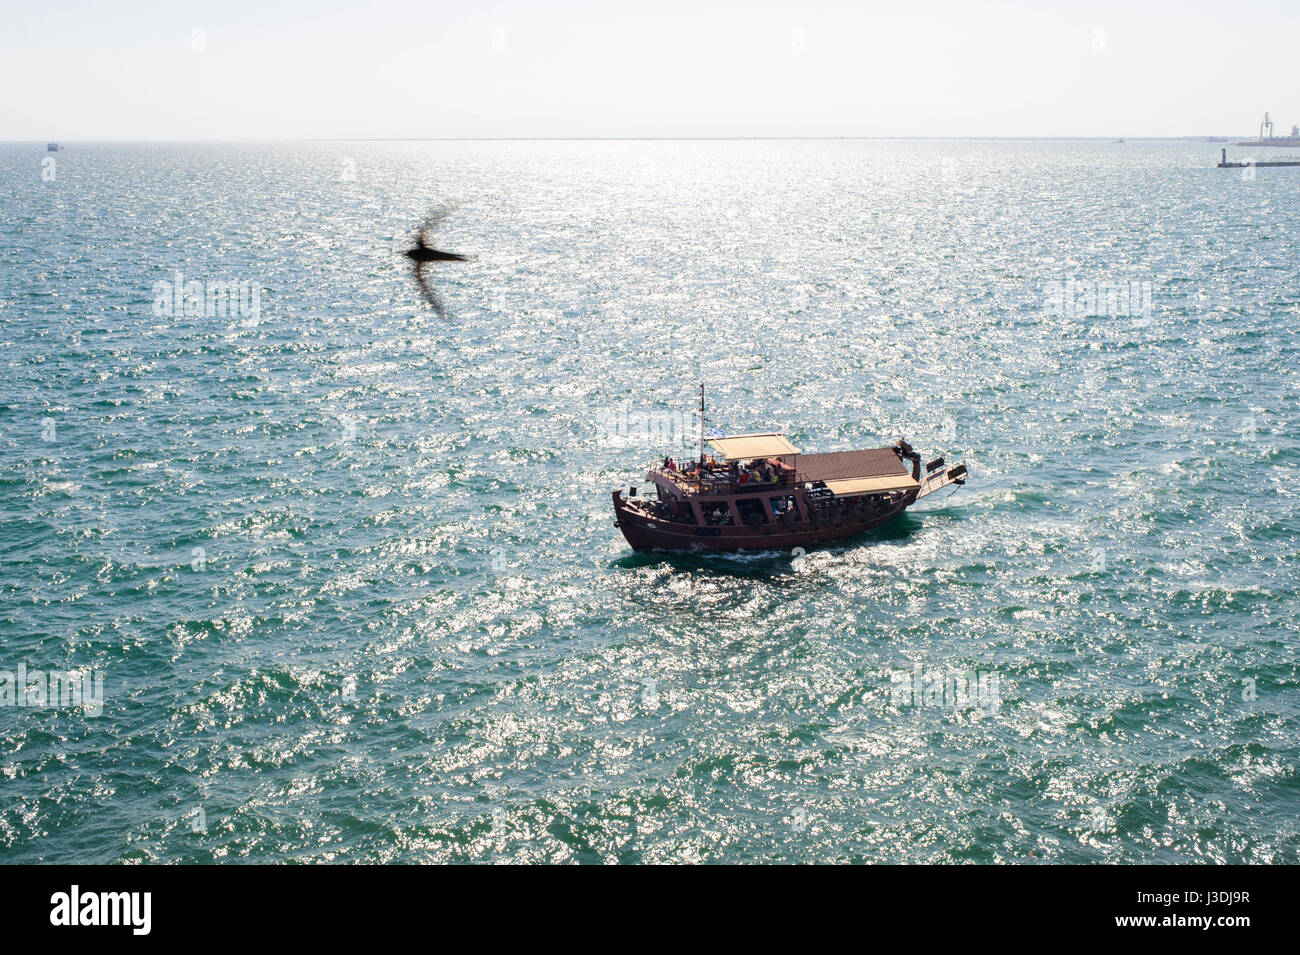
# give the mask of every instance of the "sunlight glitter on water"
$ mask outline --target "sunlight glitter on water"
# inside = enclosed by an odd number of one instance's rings
[[[99,668],[109,676],[104,715],[93,721],[54,709],[0,707],[8,809],[0,817],[3,860],[434,860],[1297,861],[1296,442],[1289,423],[1299,394],[1295,239],[1286,229],[1300,190],[1296,178],[1225,179],[1194,144],[820,142],[320,144],[276,147],[90,146],[63,154],[56,187],[25,174],[23,146],[0,147],[15,193],[0,231],[5,374],[0,389],[4,667]],[[609,493],[679,446],[611,446],[598,432],[606,408],[689,416],[702,377],[716,426],[731,432],[780,428],[809,451],[911,442],[971,467],[970,484],[872,535],[808,555],[634,555],[612,525]],[[442,324],[423,310],[393,249],[433,202],[457,198],[446,243],[477,258],[440,276],[453,315]],[[257,320],[154,315],[152,287],[175,274],[255,282],[263,292]],[[895,705],[890,680],[914,669],[997,674],[997,710]],[[1068,281],[1151,283],[1152,316],[1053,314],[1046,289]],[[356,159],[356,182],[334,177],[342,155]],[[185,820],[201,806],[208,827],[195,833]],[[73,222],[90,241],[72,255]]]

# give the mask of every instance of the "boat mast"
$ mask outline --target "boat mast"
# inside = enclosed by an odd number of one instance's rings
[[[700,388],[700,406],[699,410],[700,420],[699,466],[702,472],[704,465],[705,443],[705,413],[704,390],[704,385],[701,381]]]

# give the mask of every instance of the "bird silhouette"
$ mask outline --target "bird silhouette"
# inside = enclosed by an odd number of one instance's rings
[[[433,262],[454,261],[469,261],[468,256],[442,251],[431,246],[428,240],[429,235],[442,221],[450,211],[450,207],[444,207],[434,212],[420,228],[417,234],[415,247],[403,253],[407,257],[412,260],[414,267],[414,275],[426,300],[440,318],[446,318],[446,312],[429,279],[425,272],[425,267]]]

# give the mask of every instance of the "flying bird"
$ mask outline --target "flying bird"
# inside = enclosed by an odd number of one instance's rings
[[[444,207],[434,212],[421,227],[417,235],[415,247],[403,253],[407,257],[413,261],[415,278],[425,298],[440,318],[446,318],[446,313],[425,271],[425,267],[433,262],[452,261],[469,261],[468,256],[442,251],[431,246],[428,240],[429,234],[446,216],[451,209]]]

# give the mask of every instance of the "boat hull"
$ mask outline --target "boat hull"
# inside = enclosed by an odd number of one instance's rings
[[[616,524],[632,549],[639,551],[719,551],[723,552],[808,549],[830,542],[850,538],[880,526],[898,517],[916,500],[916,492],[910,493],[894,504],[874,511],[861,519],[826,520],[816,525],[806,522],[788,527],[774,524],[751,528],[743,525],[706,526],[664,521],[645,514],[616,492],[614,498]]]

